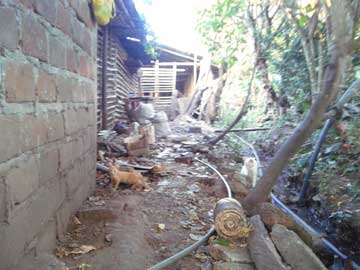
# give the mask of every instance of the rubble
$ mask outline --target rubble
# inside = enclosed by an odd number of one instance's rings
[[[300,238],[297,234],[289,230],[283,225],[276,224],[272,227],[271,238],[275,245],[286,262],[291,266],[293,270],[325,270],[327,269],[322,263],[319,259],[314,253]]]
[[[253,230],[250,235],[249,240],[249,246],[251,257],[254,261],[255,265],[257,269],[266,270],[272,270],[276,269],[281,270],[290,270],[290,268],[284,265],[281,258],[269,236],[269,235],[259,215],[257,215],[250,218],[250,222],[253,226]]]

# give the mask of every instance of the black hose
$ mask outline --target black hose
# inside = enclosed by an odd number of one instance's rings
[[[326,136],[327,133],[330,128],[334,122],[335,121],[331,118],[326,121],[324,126],[321,132],[318,140],[316,144],[313,152],[309,161],[309,164],[306,175],[305,175],[303,184],[300,193],[299,198],[299,202],[301,205],[304,201],[307,190],[309,186],[311,176],[315,166],[316,161],[322,145],[325,140]]]
[[[278,206],[281,210],[290,215],[295,221],[298,224],[308,232],[311,234],[318,234],[318,232],[309,225],[302,219],[297,215],[290,209],[279,199],[272,193],[271,194],[272,203]],[[349,257],[344,254],[338,249],[329,241],[326,238],[322,237],[320,239],[324,246],[334,254],[338,256],[342,259],[345,260],[349,260]],[[258,163],[258,167],[261,168],[261,164],[257,153],[254,147],[249,143],[240,137],[241,136],[236,135],[243,143],[250,147],[253,152],[253,153],[256,158]],[[353,261],[351,261],[353,269],[358,270],[360,270],[360,266]],[[262,171],[261,174],[259,175],[262,175]]]

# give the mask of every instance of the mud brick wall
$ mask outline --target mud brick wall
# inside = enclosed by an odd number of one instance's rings
[[[81,203],[93,188],[95,183],[96,129],[96,66],[97,28],[91,17],[90,9],[86,0],[0,0],[0,269],[19,269],[15,265],[25,258],[37,256],[43,251],[54,248],[56,237],[61,239],[71,214]]]

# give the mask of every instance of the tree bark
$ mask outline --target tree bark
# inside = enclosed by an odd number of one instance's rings
[[[338,87],[344,67],[343,65],[346,55],[340,54],[342,50],[337,48],[337,45],[333,50],[330,60],[325,72],[322,92],[318,96],[311,109],[304,121],[299,125],[291,136],[277,152],[269,165],[265,171],[264,175],[253,190],[248,195],[244,200],[243,204],[246,209],[250,210],[257,206],[260,203],[266,201],[283,169],[286,165],[289,159],[294,156],[294,155],[301,146],[311,135],[318,127],[322,120],[326,112],[328,105],[331,103],[338,92]]]
[[[328,11],[327,17],[329,21],[329,25],[327,28],[329,38],[328,42],[332,45],[329,50],[329,61],[324,73],[323,81],[321,90],[304,121],[297,127],[293,133],[276,153],[261,179],[256,186],[246,197],[243,202],[243,206],[250,211],[259,204],[267,200],[280,174],[290,159],[318,127],[324,118],[327,108],[335,98],[339,91],[339,85],[344,75],[346,68],[347,60],[353,49],[354,35],[358,20],[360,1],[356,0],[352,9],[349,8],[349,1],[333,1]],[[353,10],[357,11],[354,15]]]

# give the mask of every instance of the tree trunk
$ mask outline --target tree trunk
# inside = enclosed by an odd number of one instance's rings
[[[342,73],[344,69],[344,65],[343,65],[346,55],[342,49],[335,46],[328,65],[325,72],[323,86],[322,90],[304,121],[298,126],[294,132],[277,152],[265,172],[264,175],[253,190],[245,197],[243,204],[246,209],[250,210],[257,206],[260,203],[266,201],[283,169],[287,165],[288,161],[319,126],[329,105],[333,100],[338,92],[338,88]]]
[[[255,45],[256,63],[256,67],[260,75],[263,90],[266,95],[266,106],[265,113],[267,113],[269,109],[275,108],[276,113],[277,111],[277,104],[278,98],[275,91],[269,78],[269,74],[268,69],[267,60],[261,48],[261,44],[256,40],[255,41]]]

